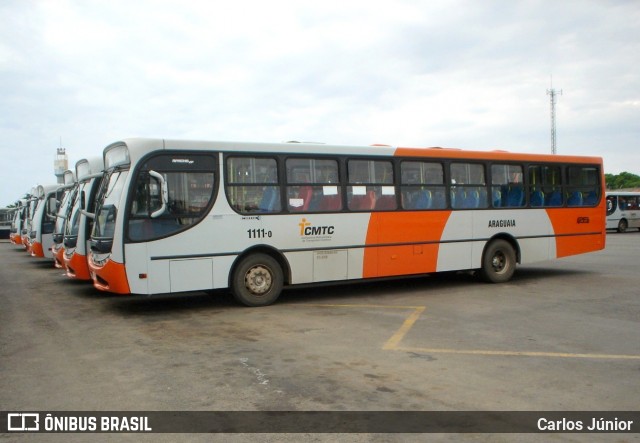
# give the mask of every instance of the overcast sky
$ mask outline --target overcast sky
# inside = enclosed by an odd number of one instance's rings
[[[626,1],[336,1],[230,1],[158,0],[55,1],[1,0],[0,13],[0,207],[12,203],[36,184],[54,183],[53,160],[61,139],[72,166],[81,158],[99,155],[107,144],[125,137],[142,136],[169,138],[279,142],[293,140],[362,145],[381,143],[402,146],[437,146],[484,150],[501,149],[517,152],[550,152],[550,100],[547,92],[553,74],[553,88],[564,91],[557,104],[557,153],[604,156],[606,172],[640,172],[640,1]]]

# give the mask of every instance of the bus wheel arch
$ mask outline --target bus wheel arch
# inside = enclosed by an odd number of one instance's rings
[[[501,283],[509,281],[515,272],[516,264],[521,262],[521,251],[517,241],[510,235],[505,234],[503,235],[497,235],[490,239],[485,246],[483,251],[480,272],[480,276],[484,281],[492,283]]]
[[[269,247],[262,247],[258,246],[245,251],[237,257],[232,267],[229,279],[229,286],[235,299],[246,306],[256,307],[269,305],[276,301],[280,294],[282,289],[290,280],[290,271],[289,266],[284,256],[274,249]]]

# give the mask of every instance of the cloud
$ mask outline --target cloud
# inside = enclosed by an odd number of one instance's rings
[[[640,51],[640,11],[633,2],[564,2],[550,6],[536,2],[430,2],[412,1],[354,2],[238,1],[224,4],[208,1],[9,1],[0,3],[0,14],[6,22],[0,30],[0,153],[5,159],[22,152],[22,170],[5,165],[0,178],[0,204],[7,204],[34,184],[53,181],[52,162],[60,136],[73,162],[100,153],[103,147],[121,137],[134,136],[260,141],[309,140],[340,144],[367,144],[378,142],[407,146],[443,146],[476,149],[504,149],[522,152],[549,152],[549,98],[546,94],[553,73],[554,87],[563,91],[557,106],[558,149],[560,153],[602,155],[610,172],[626,170],[639,174],[640,69],[637,62]]]

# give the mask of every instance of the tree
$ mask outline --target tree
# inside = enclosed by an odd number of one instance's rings
[[[640,176],[627,172],[623,172],[617,175],[611,174],[605,174],[605,178],[606,184],[607,189],[617,189],[636,188],[640,187]]]

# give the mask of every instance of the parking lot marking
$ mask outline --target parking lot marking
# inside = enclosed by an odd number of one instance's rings
[[[506,351],[474,349],[430,348],[401,346],[399,345],[409,331],[414,325],[423,312],[426,310],[426,306],[405,306],[381,305],[337,304],[321,304],[317,305],[307,305],[305,306],[325,307],[348,308],[363,308],[396,309],[413,310],[405,320],[401,326],[385,343],[381,349],[385,350],[400,351],[427,354],[439,353],[445,354],[499,356],[537,357],[554,358],[593,359],[608,360],[640,360],[640,355],[624,354],[600,354],[578,353],[541,352],[533,351]]]
[[[452,354],[475,355],[502,356],[521,356],[538,357],[561,358],[603,359],[614,360],[640,360],[640,355],[610,354],[567,353],[543,352],[515,351],[476,350],[470,349],[465,350],[457,349],[435,348],[403,347],[399,346],[392,349],[394,350],[418,353],[445,353]]]
[[[396,350],[402,340],[406,334],[413,326],[420,316],[426,309],[426,307],[415,307],[415,309],[405,320],[400,328],[396,332],[383,346],[382,350]]]

